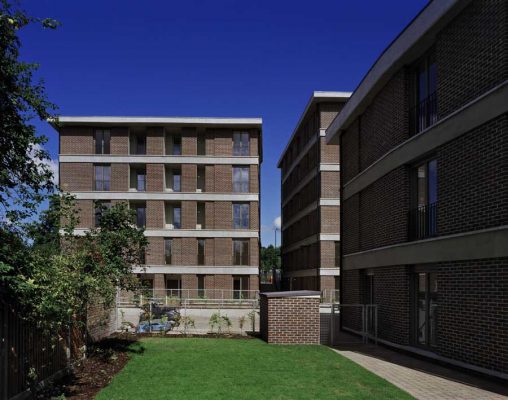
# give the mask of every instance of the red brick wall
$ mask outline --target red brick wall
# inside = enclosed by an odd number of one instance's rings
[[[319,307],[320,301],[319,296],[314,298],[298,297],[291,297],[269,298],[265,296],[261,296],[260,301],[260,326],[262,338],[269,343],[280,344],[320,344],[320,326]]]
[[[60,154],[95,154],[94,136],[94,129],[91,127],[62,127],[60,130]]]
[[[63,191],[90,191],[93,189],[94,179],[94,171],[93,164],[89,163],[66,163],[60,165],[60,185]]]

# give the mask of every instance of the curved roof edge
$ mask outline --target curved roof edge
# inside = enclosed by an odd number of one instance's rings
[[[339,132],[347,128],[354,119],[363,112],[373,98],[382,88],[387,81],[406,63],[414,61],[420,54],[418,49],[431,43],[435,34],[473,0],[432,0],[420,12],[401,32],[383,52],[369,70],[353,93],[350,99],[326,131],[326,142],[330,143]]]

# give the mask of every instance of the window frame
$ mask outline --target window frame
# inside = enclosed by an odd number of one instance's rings
[[[233,156],[250,156],[250,133],[246,131],[234,131],[233,134]]]
[[[232,173],[232,188],[234,193],[250,193],[250,166],[234,166]],[[235,181],[235,175],[237,172],[239,175],[239,181]]]
[[[232,244],[232,264],[235,266],[250,266],[250,239],[233,239]],[[237,250],[239,251],[237,256]]]
[[[111,185],[111,164],[94,164],[94,191],[110,191]],[[106,169],[108,172],[108,179],[105,179],[105,173]],[[98,171],[102,171],[101,172],[99,177]]]
[[[96,129],[94,133],[95,149],[95,154],[100,155],[107,154],[111,154],[111,131],[108,129]]]
[[[232,209],[233,229],[250,229],[250,203],[246,202],[234,202],[232,205]],[[234,210],[238,207],[239,211],[238,212],[238,218],[235,217],[236,211]],[[237,227],[237,221],[240,222]],[[246,224],[242,223],[246,221]]]

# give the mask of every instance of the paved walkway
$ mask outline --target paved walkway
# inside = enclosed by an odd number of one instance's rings
[[[359,345],[333,350],[346,357],[409,393],[417,399],[426,400],[493,400],[508,399],[508,388],[504,385],[461,372],[433,363],[412,357],[393,351],[381,346],[365,345]]]

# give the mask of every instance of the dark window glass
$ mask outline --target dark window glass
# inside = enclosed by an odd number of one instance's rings
[[[249,265],[249,240],[233,240],[233,265]]]
[[[108,165],[95,165],[94,169],[95,189],[97,191],[110,191],[110,185],[111,167]]]
[[[204,202],[198,202],[197,205],[197,223],[200,227],[201,229],[205,229],[206,227],[206,213],[205,215],[206,206]]]
[[[146,173],[143,169],[143,171],[139,171],[138,169],[137,174],[137,190],[140,191],[146,191]]]
[[[143,135],[138,135],[137,134],[135,143],[136,147],[135,154],[138,155],[142,155],[146,154],[146,137]]]
[[[165,238],[164,243],[165,263],[168,264],[172,264],[172,239],[166,239]]]
[[[249,229],[249,203],[233,203],[233,229]]]
[[[416,192],[414,195],[414,207],[410,212],[409,218],[410,240],[420,239],[437,235],[437,209],[438,203],[437,160],[431,160],[418,165],[415,169],[415,177],[416,181],[414,185]]]
[[[108,130],[96,130],[95,133],[95,150],[96,154],[110,154],[110,131]]]
[[[181,208],[179,207],[173,207],[173,221],[174,229],[181,229]]]
[[[197,171],[197,187],[198,191],[205,192],[205,184],[206,186],[205,179],[205,167],[203,166],[198,166]]]
[[[203,275],[198,275],[198,298],[204,298],[205,296],[205,276]]]
[[[415,314],[416,336],[416,340],[419,345],[432,347],[437,345],[437,325],[438,293],[437,274],[434,272],[425,272],[415,274],[416,299]]]
[[[233,135],[233,155],[236,156],[249,156],[250,154],[249,139],[249,133],[245,132],[234,132]]]
[[[206,140],[205,135],[201,134],[198,134],[197,139],[197,154],[200,155],[206,155]]]
[[[178,192],[182,191],[181,190],[181,171],[179,170],[173,170],[173,191]]]
[[[136,209],[136,222],[137,226],[141,228],[146,226],[146,206],[142,205],[144,206],[136,206],[135,211]]]
[[[182,140],[180,135],[174,135],[172,136],[173,144],[173,155],[181,155],[182,153]]]
[[[197,257],[198,265],[205,265],[205,239],[198,239],[198,253]]]
[[[249,192],[249,173],[250,167],[233,167],[233,192],[245,193]]]
[[[437,122],[437,68],[434,53],[430,52],[418,62],[414,68],[414,83],[413,85],[414,89],[411,97],[413,102],[411,119],[412,127],[412,133],[418,133]]]

